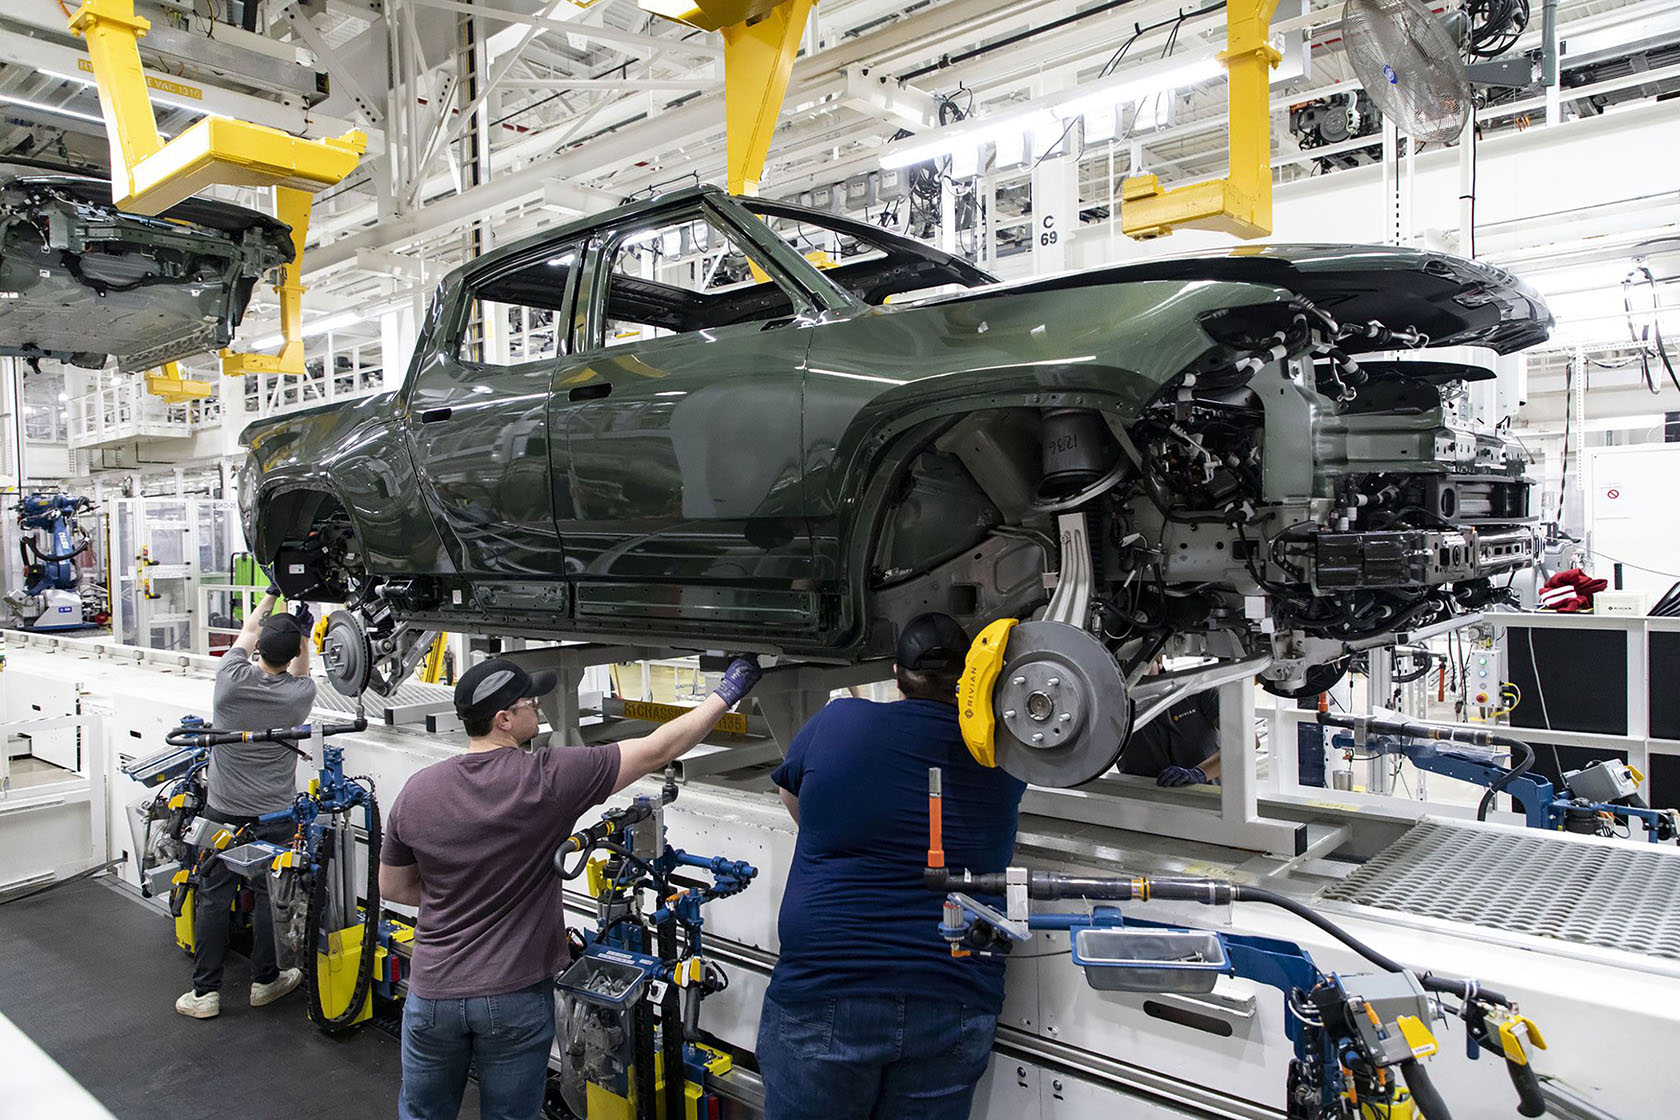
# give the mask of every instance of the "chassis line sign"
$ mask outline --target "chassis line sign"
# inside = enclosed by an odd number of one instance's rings
[[[662,723],[671,721],[694,709],[685,707],[644,701],[623,700],[622,705],[623,718]],[[715,725],[716,729],[728,733],[745,735],[748,731],[747,718],[742,713],[726,712]]]
[[[203,101],[203,91],[199,87],[146,74],[146,82],[150,88],[199,101]],[[84,58],[77,61],[78,69],[85,73],[93,73],[93,67],[90,60]]]

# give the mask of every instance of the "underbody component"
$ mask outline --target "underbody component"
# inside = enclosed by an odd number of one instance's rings
[[[1447,532],[1432,530],[1381,531],[1353,533],[1321,532],[1311,536],[1311,557],[1301,544],[1285,543],[1278,552],[1286,564],[1296,559],[1308,560],[1312,587],[1319,590],[1429,586],[1451,581],[1476,579],[1529,566],[1539,552],[1538,527],[1483,533],[1471,528]]]
[[[1328,691],[1346,675],[1348,668],[1347,658],[1336,661],[1310,666],[1297,684],[1289,685],[1263,676],[1258,679],[1261,686],[1274,695],[1292,699],[1299,699],[1317,695]]]
[[[356,614],[349,611],[337,611],[328,616],[326,633],[323,639],[322,660],[329,683],[342,695],[354,697],[365,691],[371,681],[373,662],[372,650],[365,630]]]
[[[1129,734],[1130,704],[1126,683],[1114,658],[1102,644],[1080,628],[1056,622],[1029,622],[1015,627],[1009,634],[1006,659],[999,677],[992,705],[999,719],[993,737],[997,764],[1015,776],[1035,785],[1062,787],[1078,785],[1095,778],[1113,766]]]
[[[1043,416],[1041,473],[1037,497],[1041,501],[1055,501],[1075,494],[1100,479],[1113,464],[1117,448],[1100,413],[1087,409],[1047,409]]]
[[[996,766],[994,738],[996,723],[993,705],[995,683],[1003,667],[1009,633],[1019,622],[1014,619],[1000,619],[990,624],[976,637],[967,656],[958,691],[959,722],[964,741],[977,761],[988,767]]]
[[[0,165],[0,354],[35,361],[45,358],[98,369],[113,357],[121,370],[139,372],[228,343],[243,315],[258,278],[290,258],[292,250],[285,226],[264,215],[222,202],[194,198],[155,218],[124,214],[111,205],[109,183],[71,175],[7,174],[14,169]]]
[[[371,614],[363,608],[336,611],[329,615],[322,650],[322,659],[329,683],[343,695],[354,699],[370,688],[381,696],[391,696],[426,656],[438,632],[396,622],[387,604],[377,599],[378,608]]]
[[[149,21],[135,14],[133,0],[85,0],[68,22],[71,31],[87,40],[89,58],[108,128],[112,175],[110,196],[118,208],[131,213],[158,215],[211,186],[274,187],[277,214],[289,228],[293,251],[283,264],[279,293],[284,347],[278,356],[221,352],[225,374],[270,373],[302,375],[305,371],[301,321],[302,259],[313,194],[342,181],[357,165],[367,137],[354,129],[340,137],[315,140],[217,114],[207,115],[165,143],[156,122],[137,41],[149,31]]]
[[[1109,649],[1084,629],[1090,607],[1092,580],[1091,553],[1084,513],[1069,513],[1059,517],[1062,563],[1055,591],[1041,620],[1017,625],[1010,619],[991,624],[972,645],[966,659],[959,696],[959,720],[972,754],[985,765],[997,765],[1018,778],[1039,785],[1065,787],[1091,780],[1113,766],[1129,734],[1131,708],[1126,681]],[[1090,460],[1063,473],[1063,481],[1074,487],[1088,484],[1104,465]],[[1101,426],[1088,430],[1087,443],[1106,435]],[[1057,439],[1077,443],[1077,437],[1066,427]]]

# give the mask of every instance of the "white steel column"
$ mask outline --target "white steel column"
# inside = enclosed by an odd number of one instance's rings
[[[1069,267],[1069,246],[1077,230],[1079,221],[1077,164],[1061,155],[1046,156],[1039,144],[1056,142],[1056,132],[1034,136],[1034,159],[1038,161],[1032,171],[1032,246],[1034,273],[1040,275],[1062,271]]]

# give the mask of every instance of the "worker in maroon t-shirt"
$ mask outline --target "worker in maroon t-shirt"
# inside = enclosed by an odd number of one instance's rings
[[[483,1120],[530,1120],[540,1113],[555,1027],[553,980],[568,962],[561,883],[551,868],[552,856],[583,814],[638,779],[663,768],[695,746],[760,679],[755,660],[740,658],[731,663],[716,691],[703,704],[645,737],[597,747],[522,749],[538,733],[537,698],[557,686],[554,673],[528,674],[509,660],[492,659],[466,672],[455,688],[455,705],[470,740],[466,753],[429,766],[409,779],[387,815],[378,886],[385,900],[419,907],[402,1033],[401,1120],[453,1120],[459,1112],[470,1062],[476,1062]]]

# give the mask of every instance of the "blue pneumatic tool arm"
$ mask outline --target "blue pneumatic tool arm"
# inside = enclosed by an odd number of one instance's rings
[[[1077,876],[1020,868],[980,874],[944,867],[941,781],[937,767],[929,774],[930,840],[923,885],[946,896],[938,930],[956,958],[1004,952],[1036,931],[1067,931],[1073,960],[1095,989],[1112,991],[1201,993],[1212,991],[1219,975],[1237,976],[1280,989],[1285,999],[1285,1033],[1294,1045],[1286,1097],[1288,1120],[1341,1120],[1348,1097],[1389,1108],[1399,1101],[1399,1076],[1426,1120],[1451,1120],[1421,1061],[1439,1049],[1429,1025],[1444,1016],[1438,996],[1455,997],[1470,1032],[1502,1053],[1519,1098],[1519,1114],[1532,1117],[1545,1113],[1539,1084],[1521,1040],[1544,1047],[1532,1023],[1518,1015],[1513,1000],[1474,981],[1413,972],[1358,939],[1306,904],[1262,888],[1211,878],[1128,876]],[[1095,903],[1171,901],[1221,906],[1239,901],[1277,906],[1316,926],[1382,971],[1372,974],[1326,974],[1298,944],[1278,939],[1161,925],[1126,917],[1116,906]],[[1034,902],[1076,902],[1080,910],[1052,912],[1034,908]],[[971,897],[974,893],[1005,898],[1002,913]]]

